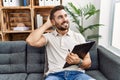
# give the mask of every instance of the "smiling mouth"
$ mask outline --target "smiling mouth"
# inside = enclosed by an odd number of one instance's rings
[[[66,22],[62,24],[65,28],[66,27],[68,26],[68,23]]]
[[[68,21],[64,21],[62,24],[62,25],[67,24],[68,24]]]
[[[66,26],[69,24],[67,23],[62,24],[65,26]]]

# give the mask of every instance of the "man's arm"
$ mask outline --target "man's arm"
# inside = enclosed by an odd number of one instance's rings
[[[87,69],[87,68],[91,67],[91,61],[90,54],[88,52],[87,54],[83,59],[83,61],[80,67],[83,69]]]
[[[76,65],[80,63],[81,61],[79,60],[82,60],[82,62],[80,66],[80,68],[85,69],[89,68],[91,65],[91,59],[89,53],[82,59],[80,58],[79,57],[77,54],[71,53],[69,54],[68,55],[66,58],[67,63],[72,64],[76,64]]]
[[[44,36],[43,35],[43,34],[46,30],[52,26],[52,24],[49,18],[49,16],[47,21],[48,22],[46,22],[39,28],[35,30],[27,37],[26,42],[32,46],[39,47],[40,47],[46,44],[46,41]]]

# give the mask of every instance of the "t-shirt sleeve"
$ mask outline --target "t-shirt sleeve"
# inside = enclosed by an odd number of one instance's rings
[[[46,43],[48,43],[50,41],[48,40],[49,36],[48,35],[50,34],[46,33],[42,35],[45,37]]]

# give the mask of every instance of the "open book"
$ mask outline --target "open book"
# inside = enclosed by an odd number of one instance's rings
[[[95,41],[88,41],[88,42],[81,44],[75,45],[72,51],[72,53],[76,54],[81,58],[83,59],[85,56],[89,51],[93,45],[94,45]],[[63,68],[67,67],[73,64],[69,64],[66,62]]]

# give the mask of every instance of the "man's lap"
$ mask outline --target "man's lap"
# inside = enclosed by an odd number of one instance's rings
[[[82,72],[78,71],[60,71],[62,72],[50,73],[50,74],[46,76],[45,80],[96,80],[94,79],[88,75]]]

